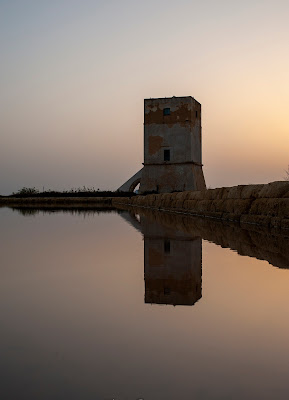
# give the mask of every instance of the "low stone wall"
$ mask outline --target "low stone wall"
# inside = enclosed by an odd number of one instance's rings
[[[267,184],[249,185],[239,185],[239,186],[210,189],[203,191],[169,193],[163,194],[156,194],[123,198],[112,198],[112,205],[128,205],[189,214],[199,216],[239,222],[242,224],[253,224],[284,229],[289,229],[289,182],[282,181]]]

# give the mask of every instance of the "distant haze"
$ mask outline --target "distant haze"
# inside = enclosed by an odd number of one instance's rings
[[[50,189],[66,189],[83,186],[114,190],[141,167],[143,160],[143,98],[193,95],[202,105],[203,147],[204,171],[207,185],[213,187],[281,180],[289,161],[289,31],[288,26],[289,4],[288,0],[200,1],[178,0],[115,1],[79,0],[0,0],[1,89],[0,94],[0,194],[8,194],[24,186]]]

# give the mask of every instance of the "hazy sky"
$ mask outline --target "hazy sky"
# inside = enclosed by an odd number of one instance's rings
[[[0,98],[0,194],[7,194],[24,186],[57,189],[67,189],[84,185],[102,189],[115,189],[140,168],[143,161],[143,98],[193,95],[202,105],[203,147],[203,162],[207,185],[213,187],[252,183],[261,183],[282,179],[289,160],[289,0],[229,0],[176,1],[164,0],[104,1],[88,0],[0,0],[0,47],[1,51]]]

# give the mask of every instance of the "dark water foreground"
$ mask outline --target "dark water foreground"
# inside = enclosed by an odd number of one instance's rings
[[[0,398],[7,399],[243,399],[287,399],[289,388],[289,271],[288,236],[279,230],[268,231],[251,227],[245,230],[236,225],[134,208],[124,210],[86,210],[18,210],[0,209],[1,231],[0,300],[1,339],[0,346]]]

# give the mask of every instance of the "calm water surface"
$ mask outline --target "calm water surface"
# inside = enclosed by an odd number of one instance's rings
[[[278,239],[273,244],[274,259],[281,260],[282,268],[271,265],[272,251],[262,256],[257,246],[251,243],[248,253],[256,252],[262,260],[247,256],[241,256],[229,248],[223,248],[200,237],[197,230],[189,227],[193,222],[180,223],[129,213],[74,213],[60,212],[26,215],[7,209],[0,209],[1,232],[0,301],[0,399],[79,399],[114,400],[237,399],[289,399],[289,268],[282,252],[276,250]]]

